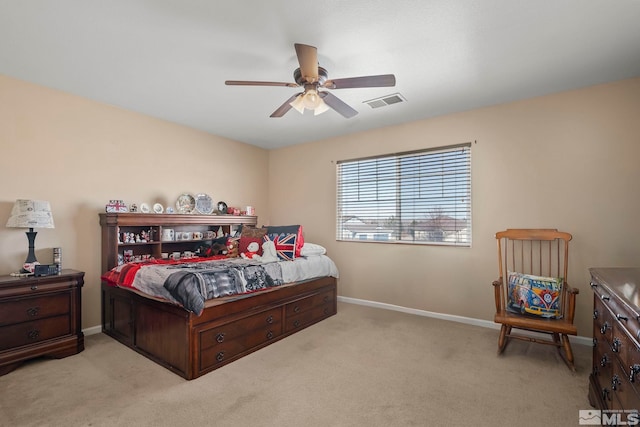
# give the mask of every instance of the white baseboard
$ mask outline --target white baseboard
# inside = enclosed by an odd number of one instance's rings
[[[101,325],[97,325],[92,327],[86,328],[82,330],[85,336],[101,333],[102,332],[102,328]]]
[[[338,301],[348,303],[396,311],[417,315],[462,323],[493,329],[499,329],[500,325],[490,321],[454,315],[445,314],[410,308],[384,303],[347,297],[337,296]],[[593,342],[592,338],[580,336],[570,336],[570,342],[578,344],[592,346]],[[522,334],[526,335],[528,331],[523,331]],[[533,336],[536,333],[529,333]]]

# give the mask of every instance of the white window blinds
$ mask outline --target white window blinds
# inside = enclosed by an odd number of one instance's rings
[[[455,146],[351,160],[339,161],[337,167],[337,240],[380,242],[403,242],[419,244],[437,244],[463,246],[471,246],[471,192],[470,143]]]

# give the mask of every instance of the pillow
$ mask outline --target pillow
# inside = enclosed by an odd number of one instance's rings
[[[243,237],[253,237],[262,239],[264,235],[268,232],[267,228],[258,228],[246,226],[245,225],[242,229],[240,236]]]
[[[248,245],[252,242],[257,242],[259,247],[258,251],[258,255],[262,255],[262,249],[263,237],[265,236],[267,229],[263,228],[243,227],[241,235],[239,240],[238,247],[238,253],[240,254],[248,251]]]
[[[300,257],[301,256],[300,252],[303,245],[304,245],[303,230],[302,225],[286,225],[284,226],[262,226],[267,228],[267,234],[283,234],[281,233],[290,234],[296,234],[296,244],[295,257]]]
[[[300,251],[301,256],[309,257],[310,256],[315,256],[324,255],[326,252],[326,248],[320,245],[307,242],[305,242]]]
[[[562,302],[561,300],[563,279],[525,274],[508,271],[508,295],[507,310],[512,312],[521,313],[527,313],[547,318],[562,318],[560,311]]]
[[[296,250],[297,234],[289,233],[273,233],[264,235],[264,241],[273,241],[276,251],[276,253],[279,259],[293,261],[296,257]]]

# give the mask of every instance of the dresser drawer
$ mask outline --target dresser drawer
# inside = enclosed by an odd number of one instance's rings
[[[38,293],[39,294],[58,291],[61,291],[75,287],[79,284],[78,278],[55,276],[50,276],[48,277],[31,279],[27,281],[16,280],[15,284],[11,283],[13,286],[0,287],[0,298],[5,298],[17,296],[25,296]]]
[[[605,340],[611,344],[612,339],[612,328],[614,323],[613,316],[609,308],[605,304],[601,297],[596,293],[594,296],[594,308],[593,312],[594,326],[594,338],[601,340]]]
[[[70,310],[71,292],[60,292],[52,295],[40,296],[36,296],[13,301],[14,300],[6,300],[0,301],[0,326],[4,326],[14,324],[40,319],[52,316],[67,314]]]
[[[607,406],[610,407],[611,390],[609,386],[613,373],[613,364],[617,362],[615,357],[608,342],[602,338],[596,341],[593,352],[593,360],[592,375],[598,386],[597,392],[602,398]]]
[[[333,302],[335,299],[334,290],[328,290],[293,302],[286,305],[285,310],[285,315],[287,318],[294,315],[298,314],[319,306]]]
[[[615,363],[613,367],[613,371],[609,384],[614,396],[611,409],[636,409],[637,404],[640,400],[636,391],[629,380],[629,376],[625,368],[618,363]]]
[[[0,327],[0,351],[11,348],[24,346],[71,334],[71,317],[68,312],[67,314],[29,322],[25,322],[8,326]]]

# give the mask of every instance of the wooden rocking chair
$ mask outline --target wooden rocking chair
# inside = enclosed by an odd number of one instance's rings
[[[577,329],[574,323],[575,301],[578,290],[567,285],[568,255],[568,243],[572,238],[571,234],[553,229],[507,229],[496,234],[498,254],[499,278],[493,282],[496,308],[495,322],[501,324],[498,346],[498,354],[502,353],[511,338],[556,346],[560,355],[571,370],[575,371],[573,354],[568,335],[577,335]],[[552,299],[553,292],[549,290],[549,282],[543,278],[558,278],[557,283],[561,285],[559,300]],[[527,331],[551,335],[550,339],[538,338],[533,334],[520,334],[512,333],[513,328]],[[541,317],[553,315],[549,313],[557,314],[553,318]]]

